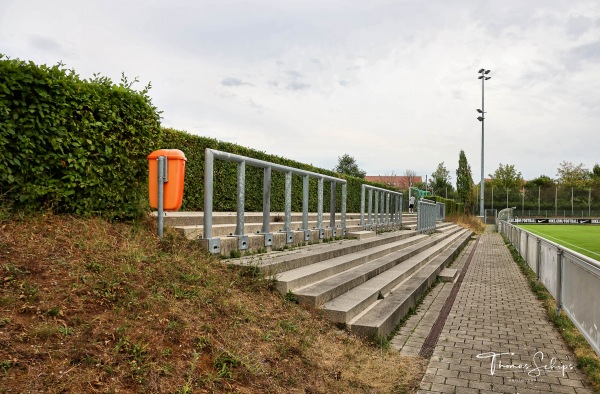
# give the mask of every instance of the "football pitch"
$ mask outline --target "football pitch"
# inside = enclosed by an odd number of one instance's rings
[[[538,235],[548,240],[562,245],[567,248],[592,258],[596,260],[600,260],[600,226],[594,225],[520,225],[518,226],[530,232]]]

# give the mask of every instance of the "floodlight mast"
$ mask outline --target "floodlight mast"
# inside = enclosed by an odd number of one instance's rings
[[[482,80],[482,104],[481,108],[476,111],[482,115],[477,118],[481,123],[482,127],[481,142],[481,169],[480,192],[480,216],[484,218],[484,122],[485,118],[484,103],[484,84],[485,80],[489,80],[491,77],[485,76],[490,73],[491,70],[487,70],[483,68],[477,72],[481,75],[477,78]]]

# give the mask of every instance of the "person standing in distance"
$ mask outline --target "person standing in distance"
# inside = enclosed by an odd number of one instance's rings
[[[409,213],[413,213],[414,204],[415,202],[415,197],[413,196],[412,195],[409,199]]]

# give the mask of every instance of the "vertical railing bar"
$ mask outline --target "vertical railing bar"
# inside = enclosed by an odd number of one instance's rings
[[[317,228],[318,230],[322,230],[323,226],[323,186],[324,188],[323,181],[324,183],[323,178],[319,178],[318,181],[318,201],[317,224]]]
[[[563,262],[563,252],[561,249],[557,249],[557,274],[556,309],[556,314],[559,315],[562,307],[562,294]]]
[[[342,186],[342,198],[341,205],[342,203],[341,210],[341,225],[343,233],[342,235],[345,236],[346,226],[346,221],[347,199],[347,183],[343,183]]]
[[[212,224],[213,202],[213,177],[214,155],[211,150],[207,148],[205,151],[205,163],[204,186],[204,210],[203,223],[204,239],[212,239]]]
[[[336,228],[335,221],[336,202],[337,184],[335,181],[331,181],[331,186],[330,207],[330,219],[329,224],[332,229]]]
[[[373,229],[372,228],[373,223],[372,220],[373,200],[373,190],[371,189],[369,189],[368,196],[368,220],[369,230]]]
[[[262,233],[270,233],[270,218],[271,214],[270,210],[271,190],[271,180],[272,170],[270,166],[264,168],[263,175],[263,218]]]
[[[158,231],[158,235],[161,239],[163,237],[164,229],[164,191],[165,169],[165,162],[168,158],[165,156],[160,156],[157,158],[158,174],[158,206],[157,219]]]
[[[245,161],[238,162],[237,175],[237,207],[236,224],[235,235],[241,236],[244,235],[244,216],[245,194]]]
[[[285,216],[284,226],[284,230],[286,234],[291,231],[291,202],[292,180],[292,172],[286,172],[285,175],[285,210],[284,214]]]
[[[302,229],[306,231],[307,230],[309,229],[308,224],[309,197],[309,180],[310,180],[308,175],[304,175],[303,180],[303,201],[302,224]]]
[[[379,191],[375,191],[374,194],[374,207],[373,214],[374,218],[375,230],[377,232],[379,225],[379,218],[378,214],[379,202]]]
[[[366,188],[364,184],[362,184],[361,189],[361,205],[360,210],[361,208],[360,215],[360,225],[363,230],[365,229],[365,224],[364,220],[365,212],[365,202],[366,192]]]

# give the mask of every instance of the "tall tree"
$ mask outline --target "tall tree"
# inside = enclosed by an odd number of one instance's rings
[[[338,157],[338,163],[334,170],[335,172],[352,176],[359,178],[365,178],[366,172],[361,170],[358,166],[355,159],[351,156],[347,154],[343,154],[345,155]]]
[[[449,172],[444,165],[444,162],[441,162],[436,169],[432,174],[432,178],[430,182],[431,186],[433,189],[434,193],[438,194],[442,194],[446,188],[452,190],[452,186],[450,182],[452,178]]]
[[[550,177],[545,175],[542,175],[538,177],[531,180],[527,182],[527,187],[533,186],[538,187],[546,187],[553,186],[554,182]]]
[[[557,170],[557,175],[559,183],[563,186],[579,188],[587,187],[588,183],[588,171],[581,162],[579,165],[575,165],[572,163],[567,161],[563,161],[559,166]]]
[[[456,180],[457,184],[457,192],[460,200],[463,204],[465,213],[472,213],[474,203],[473,182],[471,169],[469,164],[468,164],[466,156],[463,150],[461,150],[459,156],[459,164],[456,172],[457,178]]]
[[[406,169],[404,173],[404,176],[407,178],[409,187],[414,186],[415,186],[416,180],[416,173],[415,171],[410,169]]]
[[[599,164],[595,164],[590,174],[591,178],[595,180],[600,180],[600,166]]]
[[[524,182],[520,172],[516,171],[515,166],[506,164],[505,166],[500,162],[498,169],[495,170],[494,174],[489,175],[492,179],[492,183],[493,187],[507,190],[510,189],[519,188],[523,186]]]

